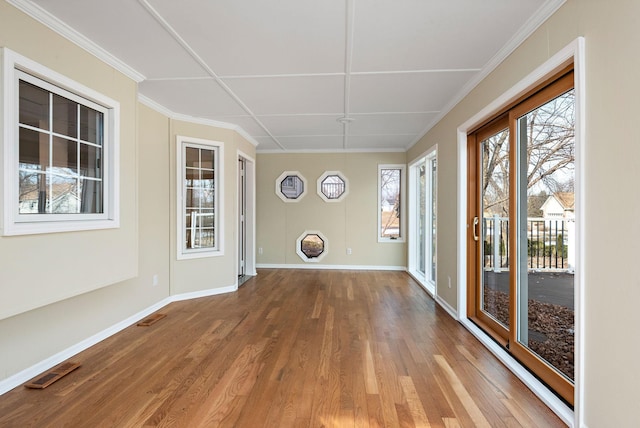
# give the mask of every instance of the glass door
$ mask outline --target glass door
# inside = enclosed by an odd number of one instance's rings
[[[574,205],[575,159],[573,70],[567,69],[543,88],[523,99],[498,117],[468,136],[468,175],[470,179],[468,199],[468,316],[514,356],[569,403],[573,403],[574,377],[574,296],[575,212]]]
[[[516,241],[517,271],[515,312],[516,324],[511,348],[514,355],[541,374],[542,378],[563,396],[573,396],[574,371],[574,271],[575,228],[574,189],[575,177],[574,100],[573,75],[562,79],[512,110],[511,115],[517,137],[516,149],[517,172],[514,182],[517,187],[516,208],[518,237]]]

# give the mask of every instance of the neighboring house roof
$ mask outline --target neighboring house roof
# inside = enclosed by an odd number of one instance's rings
[[[552,195],[555,197],[565,210],[574,210],[575,200],[575,194],[572,192],[557,192]]]
[[[561,214],[568,211],[572,212],[574,211],[575,197],[574,193],[570,192],[556,192],[548,197],[544,203],[540,208],[546,216],[550,213],[557,213]]]

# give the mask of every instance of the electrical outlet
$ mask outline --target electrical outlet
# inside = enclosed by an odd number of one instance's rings
[[[263,254],[263,249],[264,248],[260,247],[258,249],[258,254]]]
[[[351,248],[347,248],[346,250],[346,254],[349,255],[353,254],[352,253],[352,249]]]
[[[152,278],[152,284],[153,286],[157,286],[159,282],[159,278],[157,274],[154,274]]]
[[[448,277],[448,288],[452,288],[451,282],[451,278],[449,275]]]

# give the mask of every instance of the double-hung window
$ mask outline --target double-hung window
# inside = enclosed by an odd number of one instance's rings
[[[223,176],[223,148],[222,143],[208,140],[178,136],[177,145],[178,193],[179,197],[178,208],[178,259],[198,258],[222,255],[222,211],[220,207],[222,187],[220,181]]]
[[[4,169],[2,177],[3,205],[3,235],[15,235],[118,227],[116,152],[117,154],[118,103],[7,49],[3,49],[4,112],[3,117],[4,137],[3,141]]]

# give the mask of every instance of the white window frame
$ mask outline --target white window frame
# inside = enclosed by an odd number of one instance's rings
[[[327,254],[329,250],[329,246],[328,241],[324,234],[319,231],[315,230],[306,230],[296,239],[296,252],[300,258],[304,261],[308,263],[319,263]],[[316,257],[310,258],[302,251],[302,242],[307,235],[317,235],[323,242],[323,251],[320,255]]]
[[[3,205],[0,226],[3,235],[24,235],[115,228],[120,227],[119,208],[119,148],[120,126],[120,103],[7,48],[0,48],[2,63],[2,75],[0,91],[3,95],[1,100],[2,134],[1,148],[3,172],[0,176],[0,189]],[[103,213],[93,214],[19,214],[19,184],[18,175],[19,153],[19,80],[27,80],[46,90],[62,96],[104,113],[103,158]]]
[[[301,201],[308,192],[307,181],[305,177],[298,171],[285,171],[275,180],[275,193],[283,202],[288,203],[297,203]],[[296,176],[302,181],[303,185],[303,190],[301,194],[296,198],[288,198],[282,191],[281,185],[284,180],[290,176]]]
[[[224,146],[222,142],[184,136],[176,136],[177,192],[177,260],[224,256],[224,209],[222,205],[224,188],[223,184],[224,176]],[[184,194],[186,193],[184,155],[186,147],[191,147],[214,151],[214,171],[215,175],[214,184],[214,247],[187,249],[185,245],[186,233],[186,211]]]
[[[437,252],[437,195],[433,194],[434,184],[437,188],[437,168],[435,181],[431,176],[431,164],[435,159],[437,163],[437,145],[409,164],[409,182],[411,183],[408,204],[408,231],[409,239],[408,252],[409,272],[432,296],[436,296],[437,292],[436,284],[438,267],[436,260],[435,273],[431,278],[431,263],[433,252]],[[425,239],[425,273],[419,272],[420,259],[418,226],[420,189],[417,183],[419,165],[425,165],[426,169],[425,186],[426,186],[425,203],[426,210]],[[432,233],[435,221],[436,227],[436,235]],[[436,212],[436,220],[433,219],[433,208]],[[431,244],[436,244],[434,251]]]
[[[377,241],[380,243],[404,243],[406,239],[406,215],[405,211],[406,205],[406,164],[378,164],[377,181],[377,218],[376,229]],[[381,171],[387,169],[397,169],[401,170],[400,177],[400,236],[397,238],[385,237],[381,236],[381,230],[380,230],[382,215]]]
[[[340,202],[348,195],[349,187],[348,179],[346,177],[342,172],[338,171],[325,171],[317,180],[317,193],[320,198],[329,203]],[[343,181],[344,185],[344,190],[340,196],[336,198],[330,198],[325,195],[322,188],[324,180],[331,176],[337,176]]]

